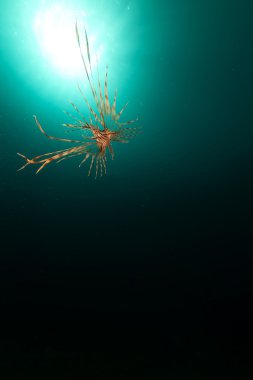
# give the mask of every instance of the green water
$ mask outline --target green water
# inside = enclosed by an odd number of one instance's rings
[[[108,159],[107,175],[102,178],[87,177],[88,167],[78,168],[80,160],[73,158],[58,164],[51,164],[36,176],[33,165],[26,167],[24,171],[16,172],[24,161],[15,153],[19,152],[29,157],[65,148],[65,143],[45,139],[36,126],[32,115],[36,114],[47,133],[60,137],[73,136],[60,125],[68,120],[62,110],[72,111],[68,100],[74,101],[87,116],[88,111],[77,88],[77,83],[87,87],[86,75],[64,70],[56,66],[42,48],[35,27],[35,21],[38,16],[55,8],[58,3],[51,1],[6,1],[1,3],[1,140],[2,146],[1,177],[4,229],[11,240],[17,235],[23,239],[24,232],[31,247],[46,246],[46,233],[56,246],[61,243],[62,233],[69,244],[76,238],[76,249],[84,251],[83,240],[89,244],[88,252],[98,249],[90,242],[94,239],[106,251],[112,249],[120,252],[126,244],[128,251],[155,249],[159,246],[166,250],[175,236],[180,240],[184,233],[196,235],[198,228],[204,236],[221,211],[235,209],[239,214],[241,206],[238,193],[251,179],[247,176],[251,162],[250,156],[252,136],[249,79],[253,78],[250,62],[253,53],[247,47],[252,45],[247,6],[241,7],[235,1],[228,7],[217,2],[169,2],[135,1],[61,2],[60,7],[72,13],[82,22],[82,16],[91,37],[95,36],[95,46],[103,45],[103,53],[98,65],[103,78],[107,63],[109,67],[109,91],[111,99],[117,87],[119,107],[130,101],[124,120],[139,117],[138,125],[142,125],[142,133],[126,144],[115,145],[115,160]]]
[[[126,144],[114,144],[115,159],[108,158],[107,175],[96,179],[87,176],[88,165],[78,168],[80,158],[65,160],[59,164],[52,163],[35,176],[36,167],[32,165],[17,173],[23,162],[17,151],[29,157],[65,148],[67,143],[47,139],[38,129],[32,117],[35,113],[48,134],[68,138],[78,136],[78,132],[67,132],[61,124],[69,121],[62,110],[73,111],[68,101],[72,101],[88,116],[88,111],[77,88],[77,82],[87,89],[86,75],[59,67],[43,49],[35,28],[35,18],[60,4],[55,1],[4,0],[0,6],[0,39],[1,105],[0,120],[1,162],[1,193],[2,275],[6,289],[13,289],[13,284],[24,285],[23,302],[28,316],[35,301],[37,313],[61,315],[61,307],[67,315],[77,314],[85,320],[87,313],[124,312],[167,312],[171,310],[169,326],[182,322],[176,333],[170,332],[176,341],[189,328],[190,333],[202,335],[196,326],[200,310],[198,306],[206,296],[203,289],[209,289],[215,300],[222,288],[225,294],[240,286],[239,279],[249,276],[248,267],[250,260],[245,242],[251,242],[252,178],[252,78],[253,45],[252,20],[252,5],[250,1],[139,0],[61,1],[60,6],[76,15],[80,22],[84,21],[93,47],[102,51],[98,69],[103,79],[107,63],[110,100],[117,87],[119,107],[130,101],[123,120],[137,118],[143,132]],[[6,312],[7,316],[17,313],[18,296]],[[186,329],[180,302],[190,320]],[[230,253],[235,246],[243,260]],[[227,276],[227,270],[239,267],[239,271]],[[7,300],[13,300],[13,292],[7,290]]]
[[[250,157],[252,136],[249,80],[253,77],[250,62],[253,53],[247,47],[252,45],[247,4],[241,7],[235,1],[228,7],[217,2],[169,2],[115,1],[81,2],[25,1],[15,2],[1,2],[1,136],[2,150],[1,171],[4,230],[11,240],[13,236],[27,236],[27,244],[36,249],[47,244],[48,238],[57,248],[63,234],[69,245],[76,238],[76,249],[87,252],[117,251],[125,250],[134,252],[159,249],[166,250],[175,239],[184,240],[184,232],[187,236],[204,235],[215,225],[217,216],[221,213],[222,217],[233,210],[239,213],[241,208],[239,192],[251,179],[247,175],[251,162]],[[75,17],[85,24],[91,38],[91,48],[103,47],[99,65],[100,76],[104,79],[105,67],[109,66],[109,93],[112,101],[114,90],[118,88],[118,103],[120,108],[129,100],[123,121],[139,117],[138,125],[142,125],[142,133],[126,144],[114,144],[115,158],[112,162],[108,155],[107,175],[97,179],[87,176],[88,166],[78,167],[80,161],[77,157],[58,164],[52,163],[36,176],[34,165],[17,172],[24,161],[15,153],[19,152],[29,157],[65,148],[67,143],[48,140],[38,129],[32,116],[36,114],[47,133],[58,137],[77,138],[78,132],[68,133],[61,124],[70,121],[62,110],[73,112],[68,100],[74,101],[85,115],[89,114],[77,88],[78,83],[87,91],[87,80],[83,71],[76,76],[74,71],[57,66],[43,49],[35,21],[40,17],[40,30],[46,31],[44,15],[58,7],[64,13],[73,15],[73,28]],[[86,251],[82,244],[83,240],[90,246]],[[56,36],[48,34],[47,38],[52,41]],[[91,243],[95,238],[99,249]]]

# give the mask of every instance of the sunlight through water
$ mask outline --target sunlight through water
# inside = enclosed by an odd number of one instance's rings
[[[56,5],[48,9],[38,11],[35,16],[34,25],[35,32],[41,51],[43,57],[48,60],[55,69],[65,75],[68,75],[72,77],[81,75],[83,68],[77,43],[75,31],[76,14],[70,9],[64,6]],[[103,51],[103,45],[97,45],[93,34],[89,34],[89,41],[92,54],[91,55],[91,63],[94,67],[99,60]],[[83,29],[84,23],[78,21],[78,25]]]

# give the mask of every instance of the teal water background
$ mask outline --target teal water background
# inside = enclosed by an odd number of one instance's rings
[[[101,32],[99,39],[105,39],[106,53],[102,68],[109,64],[109,86],[111,90],[118,87],[120,104],[130,101],[126,119],[138,116],[144,132],[126,145],[117,146],[115,161],[108,164],[108,175],[101,179],[87,178],[87,167],[79,169],[77,159],[67,160],[58,166],[52,164],[35,177],[33,166],[17,174],[16,169],[22,165],[22,159],[15,154],[20,152],[30,157],[65,147],[64,143],[47,140],[37,129],[32,116],[36,114],[47,132],[62,137],[66,134],[61,124],[67,120],[62,110],[71,110],[67,100],[72,100],[85,110],[76,87],[76,81],[53,68],[41,52],[34,31],[34,19],[39,11],[52,7],[57,2],[7,1],[1,4],[1,71],[2,75],[1,98],[2,186],[6,226],[15,225],[14,231],[23,230],[22,221],[25,215],[27,224],[50,226],[50,231],[63,223],[64,227],[77,224],[85,236],[87,227],[92,225],[96,228],[110,224],[126,223],[130,231],[138,229],[135,216],[141,226],[149,220],[148,230],[157,230],[155,226],[169,224],[171,211],[175,218],[181,211],[188,220],[192,219],[195,201],[198,210],[200,197],[205,205],[207,196],[214,197],[222,208],[228,199],[217,200],[219,189],[229,190],[238,184],[249,164],[248,156],[251,150],[250,105],[248,99],[251,74],[248,45],[252,36],[247,15],[247,5],[240,7],[237,2],[231,2],[230,8],[217,2],[191,2],[185,1],[161,3],[157,2],[100,1],[95,3],[75,2],[65,4],[73,9],[89,10],[86,17],[88,26],[97,25],[97,33]],[[181,207],[184,201],[188,208],[187,217]]]
[[[34,30],[34,19],[38,11],[53,6],[57,2],[43,1],[1,1],[0,26],[1,103],[0,122],[1,152],[1,191],[2,279],[6,290],[1,297],[6,305],[3,312],[7,319],[19,311],[24,318],[50,318],[51,314],[92,320],[91,315],[118,312],[145,313],[147,319],[150,312],[170,312],[170,326],[167,331],[174,343],[182,340],[186,331],[200,337],[198,315],[203,312],[206,318],[215,319],[218,313],[213,304],[204,312],[199,306],[206,297],[232,297],[239,290],[252,289],[251,277],[252,259],[246,245],[251,242],[252,180],[252,99],[253,59],[252,4],[247,1],[136,1],[114,0],[60,2],[72,8],[86,12],[87,30],[95,30],[97,38],[104,44],[105,53],[99,64],[102,74],[105,66],[109,64],[109,86],[111,94],[117,86],[119,103],[129,102],[126,119],[138,117],[143,132],[128,143],[115,146],[115,161],[108,159],[107,175],[97,179],[87,176],[88,166],[78,168],[79,160],[74,158],[50,165],[37,175],[32,165],[17,173],[23,162],[17,151],[30,157],[63,148],[65,144],[46,139],[35,125],[33,114],[37,115],[47,133],[61,137],[70,136],[60,124],[67,121],[62,109],[71,111],[70,99],[86,110],[76,86],[76,79],[54,68],[41,52]],[[142,317],[136,317],[145,342],[145,327],[141,326]],[[209,329],[205,339],[214,347]],[[188,323],[182,315],[182,307],[188,315]],[[217,334],[226,330],[225,316],[222,327]],[[124,320],[129,332],[133,325]],[[211,308],[217,312],[210,317]],[[234,247],[239,254],[231,254]],[[81,337],[88,332],[81,329]]]

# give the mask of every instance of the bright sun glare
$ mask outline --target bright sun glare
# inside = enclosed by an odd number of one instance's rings
[[[70,76],[78,76],[83,72],[83,68],[75,32],[75,14],[70,10],[61,6],[55,6],[51,8],[43,11],[40,11],[36,14],[34,26],[38,42],[43,56],[59,71]],[[103,48],[102,44],[95,49],[95,36],[89,33],[89,41],[91,53],[91,58],[92,66],[94,66],[99,59],[102,53]],[[78,25],[82,28],[84,24],[82,22]],[[85,50],[85,43],[83,43],[83,47]]]

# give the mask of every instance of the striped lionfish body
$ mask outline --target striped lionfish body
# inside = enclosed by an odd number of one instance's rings
[[[116,110],[117,92],[116,90],[112,104],[110,104],[108,93],[108,67],[106,67],[106,71],[103,91],[97,69],[97,84],[95,87],[91,65],[89,45],[86,29],[85,36],[87,57],[88,65],[85,61],[82,47],[80,41],[78,26],[76,21],[76,36],[85,72],[94,102],[96,107],[92,107],[80,87],[78,88],[89,111],[89,121],[80,111],[74,103],[70,102],[79,117],[79,118],[68,112],[64,112],[75,121],[72,123],[63,124],[63,126],[76,130],[82,130],[86,132],[79,140],[61,138],[50,136],[46,133],[35,115],[34,114],[35,121],[39,129],[47,138],[51,139],[75,144],[73,147],[40,155],[30,159],[19,153],[17,154],[26,160],[25,164],[19,170],[23,169],[29,164],[40,165],[36,172],[39,173],[44,167],[52,162],[59,162],[65,159],[76,156],[82,156],[82,160],[79,165],[80,166],[90,159],[90,164],[88,174],[89,176],[95,161],[95,178],[99,172],[101,176],[106,173],[106,153],[109,152],[113,160],[114,154],[112,142],[116,142],[127,143],[129,139],[135,136],[140,131],[138,127],[128,127],[138,119],[125,122],[120,122],[120,118],[127,105],[127,103],[118,113]]]

